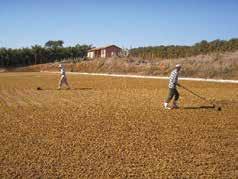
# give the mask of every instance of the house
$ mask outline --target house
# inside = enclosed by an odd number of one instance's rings
[[[119,47],[115,45],[111,45],[107,46],[99,48],[94,48],[89,50],[87,56],[87,57],[92,59],[93,58],[106,58],[115,56],[119,56],[122,52],[122,49]]]

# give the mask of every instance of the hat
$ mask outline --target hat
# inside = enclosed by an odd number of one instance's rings
[[[177,68],[181,68],[181,64],[176,64],[175,68],[176,67]]]

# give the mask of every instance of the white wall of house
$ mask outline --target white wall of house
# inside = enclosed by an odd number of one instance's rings
[[[94,52],[88,52],[87,57],[92,59],[93,57],[94,59]]]
[[[101,58],[106,58],[106,49],[102,49],[101,52]]]

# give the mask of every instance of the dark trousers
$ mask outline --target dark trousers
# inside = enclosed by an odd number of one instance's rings
[[[166,100],[166,103],[169,103],[173,98],[173,96],[175,101],[177,101],[179,98],[179,94],[176,88],[169,88],[169,92],[168,96]]]

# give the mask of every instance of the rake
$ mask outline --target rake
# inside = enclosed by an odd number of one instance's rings
[[[216,105],[210,100],[209,100],[206,98],[202,96],[201,96],[187,88],[181,85],[180,86],[180,87],[192,94],[197,97],[211,104],[212,105],[211,108],[215,108],[216,110],[221,111],[221,107],[219,105],[219,107]]]

